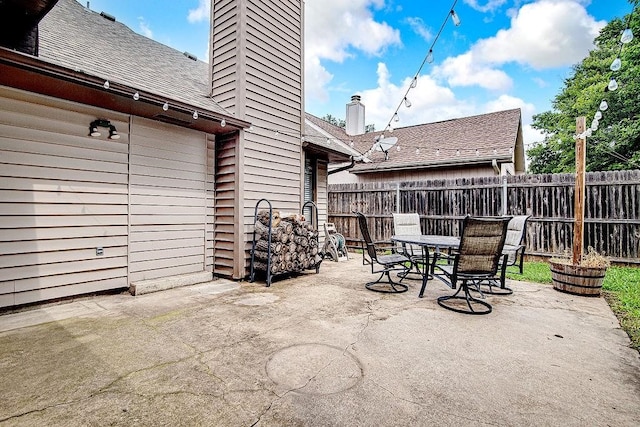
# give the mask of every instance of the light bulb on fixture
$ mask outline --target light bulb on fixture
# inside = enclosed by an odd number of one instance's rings
[[[420,149],[418,148],[416,148],[416,153],[417,155],[420,154]]]
[[[398,151],[402,150],[401,149],[401,148],[398,144],[396,147],[397,152]]]
[[[630,28],[626,28],[622,33],[620,41],[624,44],[626,44],[630,42],[633,38],[633,34],[631,29]]]
[[[436,149],[436,156],[439,156],[440,152],[440,150],[438,149]]]
[[[197,111],[194,111],[192,116],[194,120],[197,120],[198,119],[198,115]]]
[[[594,119],[597,120],[603,119],[602,118],[603,116],[600,110],[598,110],[594,115]]]
[[[394,118],[393,118],[395,122],[398,122],[399,120],[399,116],[397,112],[394,114]]]
[[[220,122],[220,126],[223,127],[227,126],[226,125],[226,123],[225,119],[222,119]],[[249,130],[253,130],[253,126],[250,126]]]
[[[165,102],[162,107],[163,111],[168,111],[169,107],[169,106],[168,102]]]
[[[416,88],[417,86],[417,77],[414,77],[411,83],[410,87],[412,88]]]
[[[106,80],[103,85],[103,86],[105,89],[109,89],[110,85],[109,81],[107,80]]]
[[[612,78],[608,84],[607,89],[610,91],[614,91],[618,89],[618,84],[614,78]]]
[[[590,127],[592,131],[596,131],[598,129],[599,125],[599,120],[595,119],[593,119]]]
[[[602,111],[606,111],[608,108],[608,104],[606,100],[602,100],[602,101],[599,106],[599,109]]]
[[[133,95],[133,99],[136,101],[138,101],[140,97],[139,93],[137,92],[136,91]]]
[[[587,128],[585,132],[584,131],[584,136],[586,137],[590,137],[592,136],[592,132],[593,132],[591,128]]]
[[[404,103],[407,108],[410,108],[412,104],[409,100],[409,99],[405,97],[404,99]]]
[[[460,19],[454,10],[452,9],[450,12],[452,20],[455,26],[460,26],[461,22]]]
[[[458,148],[456,151],[456,156],[460,156],[460,151]]]
[[[478,156],[480,155],[478,154],[480,154],[478,149],[475,150],[475,155]]]
[[[619,57],[616,57],[613,61],[610,66],[610,70],[615,71],[616,71],[620,70],[621,66],[621,61]]]
[[[328,145],[332,144],[331,143],[331,142],[330,138],[327,138],[326,143]]]
[[[434,57],[432,49],[430,49],[427,56],[426,61],[431,64],[434,60]]]

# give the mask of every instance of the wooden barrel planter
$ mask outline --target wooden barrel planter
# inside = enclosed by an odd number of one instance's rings
[[[550,267],[552,275],[552,283],[554,288],[559,291],[577,295],[592,296],[599,296],[600,294],[606,271],[606,267],[586,267],[575,265],[554,262],[550,262]]]

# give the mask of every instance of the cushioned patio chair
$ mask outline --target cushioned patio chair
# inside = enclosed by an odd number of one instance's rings
[[[394,235],[403,235],[420,236],[422,233],[419,213],[393,213],[393,217]],[[425,259],[422,247],[417,245],[407,244],[399,244],[396,249],[397,252],[402,253],[412,260],[412,267],[416,266],[416,271],[408,271],[412,273],[421,274],[418,267],[418,263],[421,263]]]
[[[526,231],[526,225],[527,221],[530,217],[530,215],[521,215],[517,216],[513,216],[509,222],[503,252],[503,254],[507,254],[507,266],[517,266],[521,275],[523,272],[523,262],[526,246],[524,242]]]
[[[363,241],[363,257],[365,264],[371,264],[372,274],[380,273],[380,277],[375,281],[366,283],[365,287],[370,290],[378,292],[389,293],[398,293],[408,291],[407,285],[400,283],[406,274],[412,261],[405,255],[398,253],[385,254],[383,255],[379,254],[369,232],[367,221],[366,217],[360,212],[356,212]],[[399,273],[400,280],[396,282],[391,277],[392,272]],[[386,280],[382,280],[386,277]]]
[[[502,254],[509,218],[484,218],[468,216],[464,219],[459,249],[451,254],[453,260],[453,264],[437,264],[438,256],[434,257],[432,266],[435,277],[441,280],[454,289],[458,288],[454,295],[442,296],[437,299],[438,304],[447,309],[466,314],[489,314],[492,310],[491,304],[483,300],[485,295],[480,294],[482,299],[476,298],[470,294],[470,285],[479,291],[478,283],[493,280],[499,280],[501,272],[497,271],[502,264],[502,271],[506,266],[506,255]]]

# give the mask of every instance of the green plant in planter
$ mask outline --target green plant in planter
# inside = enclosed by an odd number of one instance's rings
[[[606,270],[610,265],[610,260],[605,256],[597,252],[593,247],[589,247],[587,253],[578,265],[573,264],[569,258],[552,258],[550,261],[550,267],[552,275],[552,281],[553,287],[557,290],[573,294],[591,296],[599,296],[605,276]]]

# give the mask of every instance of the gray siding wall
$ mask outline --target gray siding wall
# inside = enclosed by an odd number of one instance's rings
[[[133,116],[131,125],[130,202],[130,282],[182,274],[205,271],[206,195],[207,153],[206,135],[201,132],[182,128]]]
[[[237,196],[242,203],[237,213],[241,218],[244,241],[244,267],[233,277],[240,278],[247,274],[254,210],[257,200],[267,198],[274,208],[283,211],[299,212],[302,198],[303,157],[300,137],[303,127],[303,71],[302,60],[303,3],[299,0],[277,1],[213,0],[212,5],[212,93],[215,100],[241,118],[253,123],[253,130],[244,132],[238,141],[241,147],[236,156],[239,185]]]
[[[371,183],[399,182],[441,179],[471,178],[485,176],[496,176],[494,169],[490,166],[470,166],[470,167],[450,169],[416,170],[411,170],[354,174],[347,171],[343,171],[329,176],[329,184]]]
[[[128,144],[128,116],[50,99],[0,86],[0,306],[9,306],[127,286]],[[89,123],[97,117],[108,117],[122,135],[120,140],[108,140],[105,135],[96,139],[88,136]],[[104,255],[96,256],[96,247],[104,248]]]

